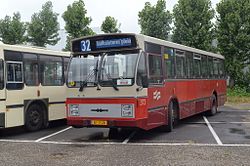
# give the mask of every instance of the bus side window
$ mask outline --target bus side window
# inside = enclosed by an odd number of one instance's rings
[[[186,72],[185,57],[185,52],[177,50],[176,51],[176,55],[175,53],[176,57],[176,74],[177,78],[186,78]]]
[[[149,54],[148,58],[149,68],[149,83],[156,84],[161,84],[163,82],[163,78],[162,63],[162,56],[154,55]]]
[[[202,78],[207,78],[208,76],[208,69],[207,60],[207,56],[202,55],[201,58],[201,72]]]
[[[38,58],[36,54],[27,53],[23,53],[24,72],[25,84],[28,86],[37,86],[39,85],[38,68]]]
[[[138,86],[143,86],[143,88],[145,84],[145,88],[146,87],[148,83],[147,78],[146,62],[145,58],[145,54],[142,53],[140,56],[140,59],[138,64],[137,73],[136,81]]]
[[[4,87],[4,63],[2,59],[0,59],[0,89],[1,91]]]
[[[213,58],[212,57],[208,57],[208,63],[209,77],[211,78],[215,77],[214,76],[213,61]]]
[[[63,85],[63,65],[62,58],[60,57],[55,57],[57,56],[51,57],[53,56],[40,55],[40,60],[39,65],[40,63],[40,69],[41,81],[42,85],[47,86],[59,86]]]
[[[213,60],[214,76],[217,78],[219,77],[219,60],[215,58]]]
[[[63,58],[64,66],[63,64],[64,70],[63,68],[64,74],[64,82],[66,82],[67,78],[67,70],[69,62],[69,58]]]
[[[167,78],[175,78],[175,69],[174,54],[174,50],[171,48],[164,48],[164,59],[166,66],[166,67]]]
[[[194,72],[193,68],[194,70],[193,61],[193,54],[190,52],[186,52],[186,57],[187,71],[187,77],[189,78],[193,78],[193,75]]]
[[[225,78],[225,72],[224,61],[223,60],[219,60],[219,70],[220,78]]]
[[[7,79],[6,84],[6,88],[9,90],[18,90],[23,88],[23,68],[22,55],[20,52],[12,51],[4,51],[4,54],[6,62],[6,70],[7,76],[6,74]]]
[[[194,54],[194,74],[195,78],[200,78],[201,76],[201,56],[197,54]]]

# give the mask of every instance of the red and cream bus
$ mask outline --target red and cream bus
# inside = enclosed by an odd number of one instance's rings
[[[64,119],[66,118],[65,104],[66,96],[65,98],[66,92],[65,75],[70,56],[69,52],[54,51],[43,48],[38,48],[4,44],[0,42],[0,128],[7,128],[19,126],[25,126],[28,130],[33,131],[38,130],[48,125],[48,122],[53,120]]]
[[[224,66],[224,57],[220,55],[196,49],[166,41],[143,35],[133,34],[105,34],[81,38],[72,41],[72,55],[69,66],[68,75],[68,89],[66,102],[67,108],[67,124],[76,127],[106,127],[112,129],[127,127],[131,127],[140,128],[146,130],[161,126],[167,131],[172,131],[174,125],[176,121],[203,112],[213,115],[217,112],[217,107],[223,105],[226,100],[226,84]]]

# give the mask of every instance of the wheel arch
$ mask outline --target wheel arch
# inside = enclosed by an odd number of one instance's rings
[[[177,115],[176,115],[179,120],[180,118],[180,107],[178,99],[176,96],[171,96],[173,97],[170,97],[167,104],[169,105],[171,101],[172,103],[173,101],[173,105],[175,109],[177,112],[176,111]]]

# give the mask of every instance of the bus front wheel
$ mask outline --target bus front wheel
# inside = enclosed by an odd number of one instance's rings
[[[175,109],[176,107],[173,102],[174,101],[171,101],[168,106],[168,112],[167,110],[168,115],[166,121],[167,121],[167,125],[165,125],[162,127],[163,131],[167,132],[171,132],[173,130],[174,126],[177,122],[177,116],[176,118],[177,110]]]
[[[28,131],[35,131],[41,129],[43,125],[44,121],[44,117],[43,110],[40,105],[34,104],[30,105],[26,112],[25,119],[25,126]]]

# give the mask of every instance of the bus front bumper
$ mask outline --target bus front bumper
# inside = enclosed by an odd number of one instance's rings
[[[128,120],[109,120],[99,119],[100,121],[104,121],[108,122],[104,125],[93,125],[92,121],[94,120],[92,119],[67,119],[67,124],[70,126],[77,127],[75,128],[88,127],[93,127],[110,128],[140,128],[146,130],[147,130],[147,119],[145,118],[146,119]]]

